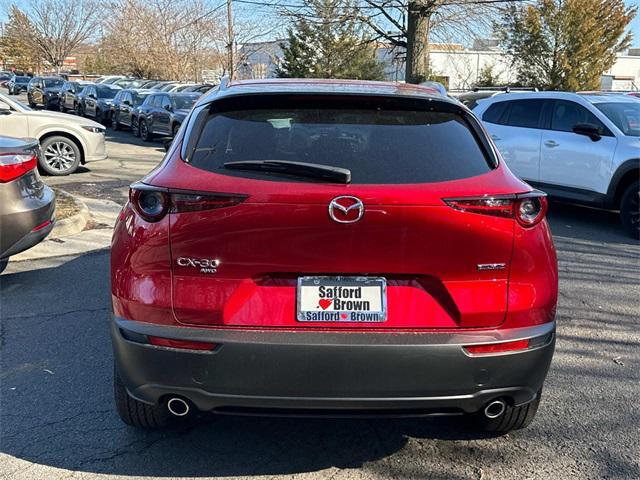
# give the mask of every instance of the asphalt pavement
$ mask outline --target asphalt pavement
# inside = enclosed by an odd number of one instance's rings
[[[115,412],[112,397],[112,356],[108,328],[110,316],[109,254],[106,250],[80,255],[11,263],[0,279],[0,421],[0,479],[181,478],[374,479],[586,479],[603,478],[640,479],[640,244],[627,237],[613,213],[555,203],[551,205],[549,217],[559,255],[560,275],[557,348],[536,420],[529,428],[497,438],[478,434],[461,418],[382,420],[363,419],[353,420],[285,419],[246,417],[209,417],[198,423],[167,431],[139,431],[123,425]],[[109,133],[109,160],[93,163],[70,177],[46,178],[47,182],[86,197],[106,198],[123,204],[129,184],[154,167],[164,155],[160,142],[149,146],[125,133]]]

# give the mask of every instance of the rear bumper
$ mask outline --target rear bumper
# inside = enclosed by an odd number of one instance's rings
[[[34,172],[25,175],[14,181],[4,184],[0,192],[0,258],[7,258],[30,248],[42,241],[51,231],[54,226],[55,204],[55,195],[52,189],[44,185]],[[52,222],[46,226],[34,231],[34,229],[48,221]]]
[[[7,258],[22,252],[31,248],[38,244],[47,237],[54,227],[56,221],[52,220],[50,224],[45,227],[33,232],[29,232],[10,248],[4,252],[1,251],[0,258]]]
[[[479,410],[488,402],[500,396],[516,406],[532,401],[544,382],[553,354],[555,342],[555,322],[531,328],[463,334],[428,333],[350,333],[213,330],[161,326],[115,318],[111,325],[117,371],[130,394],[143,402],[156,403],[169,394],[188,398],[201,410],[222,413],[297,414],[332,414],[414,415],[470,413]],[[522,352],[479,357],[468,356],[461,346],[536,337],[542,341],[538,347]],[[196,352],[152,346],[144,343],[146,335],[213,342],[219,346],[212,352]]]

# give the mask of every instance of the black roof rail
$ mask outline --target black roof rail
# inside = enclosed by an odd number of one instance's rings
[[[502,87],[475,87],[471,90],[475,92],[482,91],[502,91],[507,93],[513,91],[531,91],[535,92],[540,91],[535,87],[518,87],[504,86]]]

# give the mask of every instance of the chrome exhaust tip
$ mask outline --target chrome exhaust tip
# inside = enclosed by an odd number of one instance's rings
[[[505,412],[506,406],[505,402],[502,400],[496,400],[491,402],[486,406],[484,410],[484,414],[487,418],[492,419],[498,418]]]
[[[174,398],[169,399],[167,403],[167,407],[170,413],[175,416],[180,417],[186,416],[189,412],[190,408],[189,404],[181,398],[177,397],[172,397]]]

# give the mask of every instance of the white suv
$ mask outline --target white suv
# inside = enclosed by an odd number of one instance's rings
[[[41,145],[42,153],[39,163],[40,170],[50,175],[67,175],[74,172],[79,166],[88,162],[106,159],[107,155],[105,147],[105,127],[93,121],[80,117],[57,112],[42,110],[35,110],[0,93],[0,135],[22,138],[27,137],[38,139]]]
[[[637,98],[624,95],[579,94],[563,92],[530,92],[496,96],[480,101],[473,111],[481,119],[510,169],[521,178],[545,191],[554,197],[609,209],[620,210],[622,224],[635,238],[640,238],[640,102]]]

